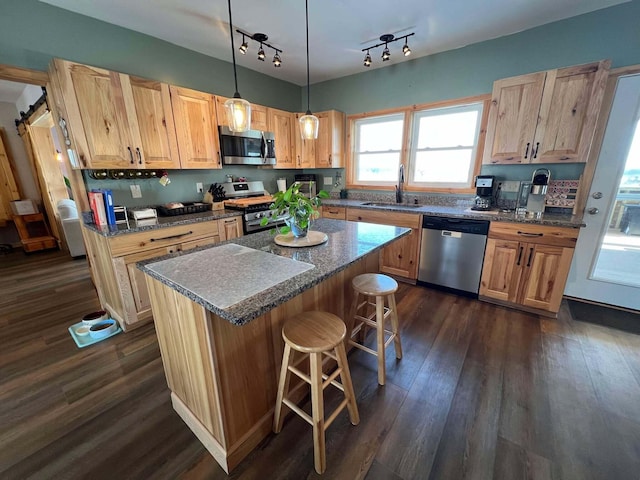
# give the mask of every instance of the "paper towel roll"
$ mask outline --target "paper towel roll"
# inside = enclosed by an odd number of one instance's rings
[[[286,183],[286,179],[282,178],[284,179],[277,179],[277,183],[278,189],[280,192],[285,192],[287,188]]]

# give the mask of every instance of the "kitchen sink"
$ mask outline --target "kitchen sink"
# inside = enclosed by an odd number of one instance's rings
[[[360,205],[367,206],[390,207],[414,208],[419,208],[423,206],[419,204],[402,204],[390,202],[365,202]]]

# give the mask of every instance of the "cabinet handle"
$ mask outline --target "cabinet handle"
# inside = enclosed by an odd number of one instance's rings
[[[216,152],[218,153],[218,165],[222,165],[222,158],[221,153],[220,151]]]
[[[536,145],[535,150],[532,150],[532,158],[537,158],[537,154],[539,149],[539,142],[536,142]]]
[[[531,237],[541,237],[545,234],[541,233],[533,233],[518,231],[517,234],[522,236]]]
[[[227,224],[232,223],[236,223],[236,220],[234,219],[232,220],[225,220],[224,223]]]
[[[188,232],[160,238],[151,238],[150,241],[153,242],[167,240],[172,239],[179,238],[190,235],[194,232],[190,231],[189,231]]]
[[[298,160],[298,165],[301,165],[301,159],[300,155],[297,156]]]
[[[138,164],[141,165],[142,165],[142,156],[141,151],[139,147],[136,147],[136,152],[138,159]]]
[[[129,152],[130,158],[130,162],[132,165],[136,162],[134,162],[133,152],[130,146],[127,147],[127,148]]]
[[[530,144],[530,143],[529,141],[526,145],[526,149],[524,157],[526,160],[528,157],[529,150]]]
[[[521,245],[520,247],[518,257],[516,265],[519,266],[521,262],[521,259],[523,251],[523,247]]]
[[[535,248],[531,247],[526,267],[530,267],[534,249]]]

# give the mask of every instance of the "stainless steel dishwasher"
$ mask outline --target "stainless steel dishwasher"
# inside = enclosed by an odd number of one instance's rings
[[[489,224],[489,221],[430,216],[425,215],[423,219],[418,280],[419,284],[437,287],[457,293],[477,298]]]

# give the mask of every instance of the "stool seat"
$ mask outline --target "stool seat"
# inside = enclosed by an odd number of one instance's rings
[[[312,353],[328,351],[332,350],[338,344],[343,341],[346,335],[346,327],[343,321],[338,317],[328,312],[316,311],[309,311],[299,315],[294,322],[289,322],[285,324],[282,330],[282,336],[285,342],[298,351],[306,353]]]
[[[389,295],[396,292],[398,288],[398,283],[392,278],[388,276],[380,274],[362,274],[355,277],[352,281],[353,288],[360,293],[368,296]]]

